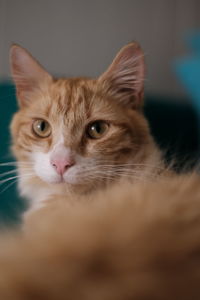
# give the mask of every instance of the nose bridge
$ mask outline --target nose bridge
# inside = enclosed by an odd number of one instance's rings
[[[72,156],[72,152],[70,148],[65,146],[64,141],[62,142],[61,142],[55,145],[52,151],[51,156],[52,157],[56,157],[61,159],[70,158]]]
[[[73,105],[70,110],[68,110],[64,117],[63,122],[63,134],[64,142],[65,146],[70,148],[71,149],[77,149],[81,143],[84,127],[86,116],[84,109],[81,114],[80,111],[80,105],[82,108],[82,102],[78,101],[78,97],[75,102],[75,99]]]
[[[53,147],[51,151],[51,155],[56,156],[64,157],[69,156],[72,154],[71,151],[72,147],[71,146],[71,138],[69,132],[71,131],[70,129],[71,125],[68,121],[66,125],[66,121],[65,118],[64,113],[60,119],[59,118],[59,122],[57,125],[57,130],[55,133],[54,139],[54,143]]]

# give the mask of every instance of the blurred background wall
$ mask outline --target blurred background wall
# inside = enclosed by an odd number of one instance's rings
[[[10,43],[16,42],[28,49],[49,71],[56,75],[77,76],[81,75],[92,76],[98,76],[109,64],[120,47],[132,40],[136,40],[140,42],[145,52],[148,69],[146,84],[146,90],[152,93],[178,96],[183,94],[183,90],[173,75],[172,66],[173,59],[183,53],[185,48],[182,39],[185,33],[200,26],[200,0],[194,0],[100,0],[34,0],[0,0],[0,80],[9,78],[8,54]]]

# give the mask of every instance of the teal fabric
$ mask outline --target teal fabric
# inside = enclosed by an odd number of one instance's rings
[[[1,165],[6,162],[15,161],[11,154],[10,148],[10,140],[9,127],[11,119],[13,114],[17,109],[17,104],[15,96],[15,90],[12,84],[6,83],[0,84],[0,175],[0,182],[6,178],[17,175],[15,174],[11,174],[6,176],[2,175],[6,172],[14,169],[14,166],[5,166]],[[8,181],[0,184],[0,224],[15,223],[19,221],[20,214],[24,207],[23,201],[19,198],[18,193],[16,189],[16,185],[12,179]]]

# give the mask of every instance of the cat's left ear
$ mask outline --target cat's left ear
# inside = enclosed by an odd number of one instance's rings
[[[33,57],[27,50],[18,45],[15,44],[11,46],[10,53],[10,63],[12,76],[16,86],[17,96],[19,103],[21,107],[27,106],[33,97],[33,92],[46,88],[52,80],[51,76]]]
[[[117,55],[114,60],[105,73],[100,76],[99,81],[103,82],[104,86],[108,93],[119,99],[121,103],[130,107],[136,109],[141,107],[143,103],[144,83],[144,55],[141,48],[136,42],[133,42],[123,47]]]

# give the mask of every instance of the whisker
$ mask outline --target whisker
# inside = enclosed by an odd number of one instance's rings
[[[143,172],[143,170],[139,169],[122,168],[122,167],[120,168],[107,166],[102,166],[104,167],[100,168],[97,166],[92,166],[94,167],[90,167],[84,168],[79,170],[79,173],[83,173],[83,172],[87,173],[91,172],[106,173],[138,173],[136,174]],[[152,171],[148,171],[151,172],[152,174]]]
[[[136,163],[131,163],[117,164],[113,164],[107,163],[109,164],[102,164],[100,163],[95,165],[102,166],[106,166],[121,167],[128,166],[137,167],[141,166],[142,167],[150,167],[154,168],[165,169],[161,166],[157,166],[152,164]]]
[[[34,173],[30,173],[30,174],[17,175],[12,177],[6,178],[7,179],[0,180],[0,185],[8,181],[12,181],[11,180],[25,177],[34,176]]]
[[[95,166],[91,167],[93,168],[90,168],[79,170],[78,174],[80,177],[84,177],[83,180],[85,181],[89,181],[93,179],[100,180],[104,180],[108,181],[117,179],[118,178],[130,179],[130,180],[134,179],[138,180],[155,179],[159,176],[156,172],[148,171],[143,172],[143,170],[133,169],[121,168],[115,169],[117,168],[109,168],[107,167],[103,169],[99,169]]]
[[[17,180],[14,180],[14,181],[8,184],[4,189],[0,191],[0,194],[4,193],[5,191],[17,182]]]
[[[8,171],[1,174],[0,173],[0,178],[13,173],[16,173],[17,171],[15,168],[14,170]]]
[[[28,165],[26,166],[33,165],[35,164],[32,162],[26,162],[18,161],[20,162],[12,161],[14,162],[10,162],[0,163],[0,167],[3,166],[1,167],[8,166],[21,166]]]

